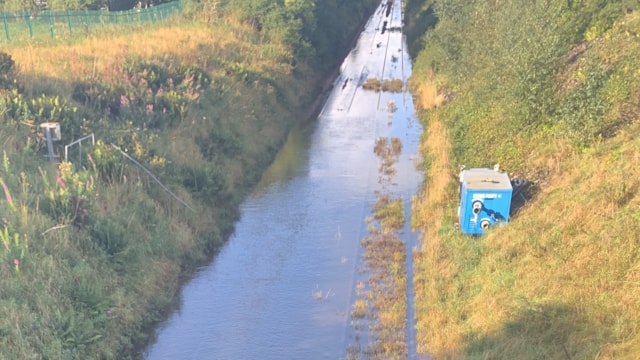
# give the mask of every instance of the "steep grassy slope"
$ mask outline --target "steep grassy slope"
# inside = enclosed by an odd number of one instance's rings
[[[331,69],[328,55],[338,56],[348,48],[348,36],[342,36],[326,47],[321,33],[313,37],[320,44],[309,47],[306,54],[320,54],[325,65],[318,67],[313,57],[305,57],[280,37],[264,31],[230,11],[211,21],[176,18],[169,24],[151,28],[127,27],[123,33],[91,34],[84,39],[56,40],[47,45],[17,44],[3,47],[0,59],[0,218],[0,359],[123,359],[140,357],[139,348],[147,342],[152,329],[171,307],[182,280],[195,267],[211,259],[232,230],[239,203],[273,158],[292,125],[309,119],[311,105],[322,90],[320,85]],[[87,134],[95,134],[96,146],[88,142],[70,149],[68,162],[48,164],[46,146],[39,124],[48,121],[60,122],[63,140],[54,143],[60,161],[64,159],[64,145]],[[340,28],[342,34],[355,34],[360,18],[324,17],[324,23]],[[353,10],[373,9],[376,1],[366,0],[330,5],[346,14],[359,14]],[[319,4],[317,14],[328,10]]]
[[[440,2],[440,23],[423,39],[425,47],[417,57],[412,80],[425,128],[423,143],[427,182],[415,206],[414,223],[425,234],[421,251],[417,253],[415,279],[419,351],[432,354],[436,359],[476,358],[481,359],[636,359],[640,354],[640,292],[639,288],[640,248],[639,143],[640,65],[637,60],[640,43],[640,15],[631,3],[615,2],[595,10],[591,1],[571,9],[552,1],[529,4],[470,2],[453,14],[447,12],[457,1]],[[465,237],[456,230],[457,176],[459,164],[475,167],[492,166],[495,162],[515,176],[528,178],[533,184],[508,226],[495,229],[481,238]],[[451,30],[458,25],[457,36]]]

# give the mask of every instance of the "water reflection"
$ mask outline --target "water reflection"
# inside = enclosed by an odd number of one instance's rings
[[[407,199],[418,187],[420,175],[413,164],[421,129],[413,118],[412,105],[406,94],[389,94],[363,90],[360,83],[371,77],[381,77],[386,64],[391,63],[391,55],[376,43],[385,42],[397,57],[397,49],[404,47],[401,33],[388,31],[383,36],[376,28],[384,14],[378,10],[368,24],[353,52],[345,59],[341,73],[317,121],[291,133],[287,143],[252,195],[241,205],[241,216],[233,236],[210,265],[201,269],[183,291],[181,307],[157,333],[157,341],[147,352],[146,359],[339,359],[345,356],[350,331],[349,315],[358,273],[361,239],[366,236],[365,217],[369,215],[378,185],[378,160],[372,150],[377,137],[397,136],[404,145],[392,191]],[[408,57],[404,52],[399,58],[403,65],[387,66],[384,72],[395,78],[406,79],[411,66]],[[397,104],[397,110],[390,114],[385,108],[391,99]]]

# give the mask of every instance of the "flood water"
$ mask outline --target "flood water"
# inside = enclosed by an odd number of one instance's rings
[[[145,359],[341,359],[347,357],[346,348],[353,340],[350,312],[355,296],[355,284],[361,277],[361,240],[367,236],[365,219],[370,213],[381,185],[379,172],[380,160],[372,150],[378,137],[399,137],[403,146],[393,181],[386,191],[396,197],[402,197],[407,205],[421,183],[421,173],[415,167],[421,128],[414,116],[412,97],[406,92],[392,93],[363,90],[362,85],[368,78],[408,80],[411,65],[400,29],[402,25],[401,0],[396,0],[388,16],[384,0],[367,24],[356,45],[345,59],[333,89],[316,121],[292,132],[287,143],[252,193],[241,205],[241,217],[232,236],[210,265],[201,268],[183,288],[180,306],[156,333],[156,341],[145,353]],[[406,229],[404,237],[409,252],[417,236]],[[408,311],[408,342],[412,342],[412,311]],[[410,345],[409,355],[415,354],[415,344]]]

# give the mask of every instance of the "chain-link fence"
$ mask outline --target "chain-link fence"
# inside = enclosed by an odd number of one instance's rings
[[[35,11],[13,12],[2,12],[1,17],[3,24],[4,36],[0,36],[0,42],[15,42],[29,40],[52,38],[63,38],[78,34],[86,34],[105,26],[115,24],[121,25],[148,22],[164,21],[173,15],[181,13],[182,9],[180,1],[171,2],[147,7],[139,7],[126,11],[89,10],[71,11]]]

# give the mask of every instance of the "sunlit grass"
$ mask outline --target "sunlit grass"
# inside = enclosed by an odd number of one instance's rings
[[[285,70],[281,64],[264,55],[263,44],[243,35],[249,29],[244,25],[230,21],[223,24],[210,25],[183,22],[160,25],[156,27],[141,27],[126,34],[116,31],[65,42],[54,42],[48,45],[34,45],[30,44],[12,47],[7,50],[16,62],[19,70],[32,78],[39,75],[61,79],[74,79],[92,76],[118,64],[128,57],[154,59],[182,58],[184,62],[195,63],[204,68],[217,67],[216,61],[227,59],[231,55],[259,71],[276,70]],[[285,54],[285,49],[277,44],[271,44],[270,47]]]
[[[459,116],[466,105],[446,104],[447,111],[433,110],[435,94],[425,95],[425,89],[435,89],[422,78],[411,84],[420,107],[431,109],[423,114],[425,133],[421,142],[426,166],[425,187],[414,203],[413,225],[421,229],[423,236],[421,248],[414,254],[418,352],[431,355],[435,359],[636,359],[640,353],[640,322],[636,314],[640,313],[640,236],[640,208],[639,183],[640,148],[637,109],[624,100],[637,88],[637,66],[627,58],[636,52],[635,40],[626,44],[631,34],[614,32],[587,51],[582,64],[612,58],[608,65],[613,75],[605,87],[607,99],[613,102],[602,123],[603,129],[586,144],[566,135],[558,124],[541,126],[530,132],[489,128],[484,121],[496,117],[495,126],[509,126],[499,118],[507,113],[486,104],[476,104],[475,122],[468,125],[466,134],[448,132],[442,125],[442,114]],[[457,184],[455,160],[463,163],[467,158],[455,158],[485,140],[490,147],[473,150],[491,159],[497,151],[515,173],[533,180],[533,188],[507,226],[494,229],[480,238],[463,236],[456,228]],[[560,71],[563,84],[581,77],[580,62]],[[637,22],[637,14],[627,18],[622,26]],[[605,55],[615,47],[615,55]],[[459,150],[454,153],[453,141]]]
[[[291,76],[290,54],[282,44],[264,42],[250,27],[229,19],[218,24],[177,22],[129,31],[104,31],[99,34],[41,43],[34,42],[2,48],[12,57],[21,91],[0,90],[16,110],[25,109],[39,101],[56,111],[82,111],[90,128],[96,131],[98,145],[83,148],[82,168],[52,166],[40,157],[47,145],[38,134],[37,122],[50,120],[46,111],[17,112],[28,119],[7,118],[5,108],[0,111],[7,124],[2,127],[3,150],[0,174],[6,189],[0,189],[0,270],[4,275],[0,281],[4,299],[10,299],[0,307],[0,358],[79,358],[88,353],[108,360],[135,353],[149,338],[151,330],[165,315],[184,276],[209,259],[231,232],[239,201],[270,161],[291,127],[306,104],[312,102],[318,73],[307,65],[299,63],[300,80]],[[197,68],[213,79],[215,86],[198,86],[197,94],[181,104],[180,118],[162,129],[147,130],[140,120],[145,114],[139,111],[114,117],[92,108],[95,104],[80,104],[71,102],[80,81],[103,87],[93,95],[122,98],[134,78],[149,77],[150,64],[159,73],[173,75],[180,66]],[[174,193],[174,197],[110,146],[112,141],[145,165]],[[167,85],[166,91],[174,90],[173,99],[181,99],[195,88],[186,83]],[[62,126],[63,142],[69,143],[83,129]],[[158,88],[145,87],[142,92],[131,92],[137,99],[146,94],[157,95]],[[227,155],[218,143],[228,139],[233,142]],[[142,70],[124,68],[131,63],[144,65]],[[116,106],[125,109],[121,100]],[[202,147],[211,146],[207,154]]]

